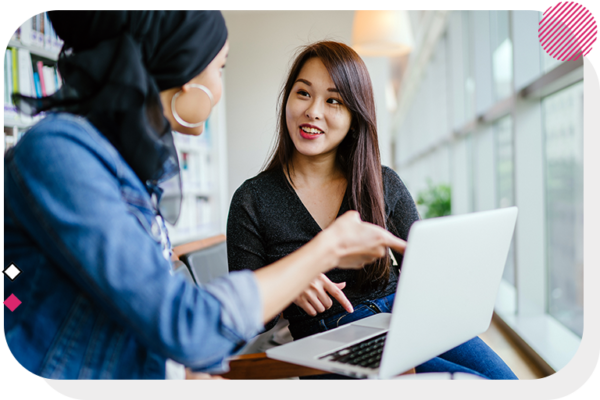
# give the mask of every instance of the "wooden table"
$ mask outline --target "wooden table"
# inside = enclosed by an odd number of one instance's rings
[[[281,379],[285,378],[310,376],[326,374],[330,374],[330,372],[320,370],[302,366],[268,358],[265,353],[255,353],[231,357],[229,360],[230,371],[221,376],[227,379]],[[414,368],[400,375],[415,374]]]

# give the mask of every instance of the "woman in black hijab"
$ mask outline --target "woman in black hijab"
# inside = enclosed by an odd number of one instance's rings
[[[21,305],[5,318],[5,334],[13,355],[29,371],[47,378],[165,378],[169,358],[194,370],[221,372],[227,369],[223,359],[237,350],[306,288],[316,276],[334,267],[356,268],[386,254],[388,245],[402,252],[405,243],[377,226],[361,222],[356,212],[347,213],[300,250],[256,272],[242,271],[199,288],[170,273],[168,237],[159,207],[161,194],[159,183],[179,173],[171,129],[198,136],[211,110],[221,97],[220,71],[228,54],[227,31],[220,12],[52,12],[48,14],[57,33],[65,42],[57,63],[65,84],[55,95],[37,100],[15,95],[15,102],[24,113],[49,112],[5,155],[5,260],[21,269],[23,278],[5,281],[5,291],[21,300]]]

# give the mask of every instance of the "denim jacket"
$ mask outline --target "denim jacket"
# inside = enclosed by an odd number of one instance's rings
[[[5,298],[13,294],[23,303],[12,312],[5,308],[5,332],[8,345],[15,358],[28,370],[45,378],[84,379],[165,378],[165,360],[170,359],[195,369],[212,372],[227,370],[223,358],[234,352],[262,329],[260,296],[254,275],[248,272],[233,274],[201,289],[170,273],[170,263],[163,255],[155,209],[149,191],[106,138],[84,118],[65,113],[49,115],[29,131],[5,156],[4,189],[4,225],[5,267],[13,263],[23,272],[13,281],[5,278]]]

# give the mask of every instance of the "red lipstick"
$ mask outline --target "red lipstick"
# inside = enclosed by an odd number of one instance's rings
[[[308,124],[302,124],[299,128],[299,132],[302,138],[310,140],[316,139],[322,135],[323,135],[323,131],[319,128],[315,126]],[[321,133],[312,134],[305,132],[302,128],[302,127],[311,128],[319,130]]]

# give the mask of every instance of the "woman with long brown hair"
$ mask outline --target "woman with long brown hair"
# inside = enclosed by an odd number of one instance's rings
[[[5,289],[18,302],[3,319],[6,341],[15,359],[30,372],[51,379],[159,379],[185,377],[184,365],[194,371],[221,373],[226,371],[227,359],[305,289],[319,274],[337,266],[354,269],[385,255],[389,245],[402,252],[406,243],[378,226],[360,221],[356,212],[339,219],[299,250],[256,272],[242,271],[199,288],[172,271],[170,243],[164,220],[168,218],[161,205],[161,183],[180,174],[171,130],[190,135],[200,135],[212,108],[220,101],[222,90],[221,71],[228,55],[228,35],[224,17],[217,11],[49,11],[49,19],[64,45],[57,62],[64,84],[54,95],[36,98],[13,94],[13,101],[27,114],[47,113],[4,156],[4,258],[27,277],[4,281]]]
[[[411,224],[419,218],[413,199],[397,174],[389,168],[382,167],[378,148],[376,112],[371,81],[365,64],[351,48],[339,42],[321,41],[304,47],[295,58],[280,96],[277,142],[269,162],[260,174],[244,183],[236,192],[232,200],[227,229],[230,270],[248,269],[257,270],[298,249],[327,227],[338,217],[350,210],[358,211],[361,219],[384,228],[405,240]],[[399,265],[393,265],[390,256],[379,259],[357,271],[333,270],[318,277],[282,314],[290,323],[289,328],[294,340],[320,332],[378,313],[391,312],[403,254],[391,251]],[[450,351],[452,357],[443,355],[418,367],[416,371],[464,371],[495,379],[514,379],[512,372],[478,337]],[[485,365],[473,364],[472,359],[486,359]],[[471,357],[472,351],[478,352],[478,357]],[[266,328],[275,325],[273,320]]]

